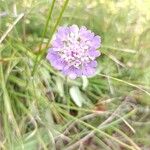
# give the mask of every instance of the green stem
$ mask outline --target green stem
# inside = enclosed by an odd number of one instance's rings
[[[10,126],[12,126],[13,130],[17,132],[16,133],[17,137],[21,137],[20,131],[16,120],[14,114],[11,104],[11,100],[9,96],[9,94],[7,90],[5,78],[2,64],[0,64],[0,78],[1,84],[0,84],[2,91],[2,101],[4,104],[4,110],[3,114],[4,118],[4,128],[9,129]],[[11,140],[9,136],[10,135],[6,133],[9,131],[5,131],[5,133],[8,137],[7,138],[10,143]],[[1,57],[1,52],[0,54],[0,59]],[[7,119],[6,117],[7,115]]]
[[[39,52],[41,50],[43,41],[47,31],[49,23],[51,19],[52,12],[54,7],[54,5],[56,1],[57,0],[53,0],[51,6],[49,10],[48,17],[46,22],[45,27],[42,33],[42,38],[39,48]]]
[[[55,32],[58,25],[59,24],[63,14],[66,8],[69,1],[70,0],[67,0],[65,1],[59,16],[53,29],[47,44],[46,46],[47,47],[43,49],[40,55],[37,56],[36,59],[33,69],[32,74],[33,76],[35,72],[38,66],[38,65],[40,62],[45,53],[45,49],[47,49],[51,40],[54,33]],[[44,30],[43,35],[47,33],[45,32],[48,30]],[[48,26],[48,23],[45,24]],[[40,45],[40,49],[41,51],[41,47]]]
[[[54,27],[52,31],[52,33],[46,46],[46,50],[47,49],[51,40],[53,35],[56,30],[56,29],[60,22],[63,14],[66,8],[69,1],[70,0],[67,0],[65,1],[59,16]]]
[[[43,41],[46,34],[49,23],[51,19],[52,14],[54,7],[55,1],[57,0],[53,0],[51,6],[49,10],[48,16],[44,29],[42,33],[42,38],[39,48],[39,53],[41,50]],[[33,68],[32,74],[33,76],[35,72],[37,67],[38,67],[38,63],[39,63],[42,57],[41,56],[43,55],[40,54],[36,56],[35,62]]]

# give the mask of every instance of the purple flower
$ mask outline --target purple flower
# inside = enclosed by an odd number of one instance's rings
[[[97,63],[96,58],[100,55],[100,51],[96,50],[96,49],[100,47],[101,43],[101,39],[100,36],[95,36],[94,33],[89,30],[85,27],[84,26],[80,28],[76,25],[71,25],[73,26],[65,27],[61,27],[59,28],[55,38],[52,43],[52,47],[49,50],[47,55],[47,59],[48,59],[52,66],[58,70],[62,71],[62,73],[71,78],[74,79],[83,75],[86,76],[90,76],[94,74],[96,70]]]

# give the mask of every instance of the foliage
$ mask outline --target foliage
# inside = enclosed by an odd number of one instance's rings
[[[111,150],[132,149],[130,150],[150,149],[149,138],[150,140],[150,129],[149,125],[150,105],[149,99],[150,95],[150,68],[149,64],[150,34],[150,0],[136,0],[136,2],[132,0],[116,1],[118,0],[82,0],[78,1],[58,0],[1,0],[0,3],[0,98],[0,149],[18,150],[23,149],[27,150],[46,149],[66,149],[64,150],[79,149],[95,150],[102,149]],[[89,79],[81,78],[74,80],[67,79],[51,67],[45,58],[51,40],[58,26],[63,25],[73,25],[71,24],[83,25],[102,37],[102,47],[101,49],[102,55],[99,59],[99,70],[95,76]]]

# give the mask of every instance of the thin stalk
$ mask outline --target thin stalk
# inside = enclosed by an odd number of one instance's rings
[[[78,141],[72,145],[71,145],[65,149],[67,150],[71,150],[77,147],[78,145],[79,147],[79,144],[84,142],[85,141],[90,137],[88,136],[92,134],[91,133],[96,132],[101,134],[102,135],[107,137],[115,141],[124,147],[129,148],[127,149],[135,150],[133,147],[125,143],[114,137],[110,135],[104,131],[101,131],[107,128],[108,127],[110,127],[106,125],[105,127],[101,128],[97,127],[99,128],[97,128],[81,120],[70,115],[66,113],[62,110],[61,109],[61,113],[62,113],[72,119],[79,122],[80,123],[93,130],[92,131],[92,132],[88,134],[88,135],[82,138]],[[127,117],[134,113],[135,113],[135,109],[133,109],[133,110],[124,116],[122,117]],[[117,120],[115,122],[119,123],[117,122],[120,122],[120,119]]]
[[[39,48],[39,52],[41,50],[43,41],[47,31],[49,23],[51,20],[52,13],[53,11],[54,5],[56,1],[57,0],[53,0],[50,8],[48,13],[48,17],[46,21],[45,27],[42,33],[42,38]]]
[[[59,16],[54,27],[52,31],[52,33],[46,46],[46,50],[47,49],[51,40],[53,35],[56,30],[56,29],[60,22],[62,18],[62,16],[68,4],[69,0],[67,0],[65,1]]]
[[[150,93],[137,85],[133,84],[123,80],[110,76],[103,74],[99,74],[99,76],[105,77],[109,78],[108,77],[113,80],[126,84],[138,89],[142,91],[148,95],[150,96]]]
[[[48,17],[46,22],[45,27],[42,34],[42,38],[39,48],[39,53],[41,50],[43,41],[46,34],[49,23],[51,19],[52,14],[54,7],[55,1],[57,0],[53,0],[51,6],[49,10]],[[41,54],[40,54],[36,56],[35,62],[33,68],[32,75],[34,75],[35,71],[38,66],[39,61],[40,63],[41,58]]]
[[[9,129],[12,130],[8,127],[12,125],[13,130],[17,132],[16,133],[17,137],[21,137],[21,134],[17,123],[15,118],[14,113],[12,109],[11,102],[8,91],[7,91],[5,79],[4,75],[3,68],[2,64],[0,64],[0,78],[2,91],[3,95],[2,93],[2,99],[4,103],[4,111],[7,111],[5,112],[4,113],[4,119],[5,125],[3,125],[7,128],[6,129],[5,133],[8,137],[9,144],[11,140],[10,141],[10,137],[7,132],[8,132]],[[1,59],[1,55],[0,53],[0,57]]]
[[[40,55],[37,56],[36,59],[35,63],[33,68],[32,75],[34,75],[39,63],[41,62],[41,60],[45,53],[45,51],[48,47],[53,35],[56,30],[56,29],[60,22],[63,14],[66,8],[69,1],[70,0],[67,0],[65,1],[59,16],[53,29],[47,44],[46,46],[47,47],[43,49]],[[47,30],[43,32],[43,34],[46,33]],[[40,48],[41,50],[41,47]]]

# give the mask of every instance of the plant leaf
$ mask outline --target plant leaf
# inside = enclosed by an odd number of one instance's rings
[[[81,107],[84,101],[85,101],[81,92],[79,88],[80,87],[74,86],[71,87],[69,93],[70,91],[70,95],[72,99],[77,106]]]

